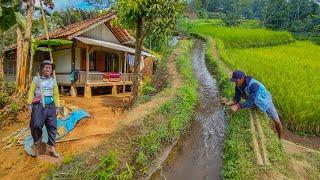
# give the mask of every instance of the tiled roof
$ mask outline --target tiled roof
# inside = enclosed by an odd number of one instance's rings
[[[110,20],[116,17],[114,13],[113,12],[109,12],[109,13],[95,17],[95,18],[85,20],[77,23],[71,24],[61,28],[55,30],[51,32],[49,32],[49,38],[52,39],[59,39],[57,38],[63,39],[67,39],[71,40],[72,39],[80,33],[86,31],[86,29],[90,29],[90,27],[99,24],[101,24]],[[39,37],[37,38],[39,39],[46,39],[46,37],[47,36],[43,35]]]

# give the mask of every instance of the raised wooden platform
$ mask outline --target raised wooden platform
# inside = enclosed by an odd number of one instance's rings
[[[78,83],[68,84],[58,83],[59,86],[60,84],[62,91],[64,88],[64,86],[69,86],[71,87],[70,92],[72,97],[77,97],[77,87],[83,87],[85,88],[84,97],[86,98],[90,98],[92,97],[91,88],[94,87],[112,87],[112,95],[117,95],[117,86],[121,86],[132,85],[132,81],[124,81],[114,82],[106,81],[103,81],[99,82],[90,82],[85,84],[83,83]]]

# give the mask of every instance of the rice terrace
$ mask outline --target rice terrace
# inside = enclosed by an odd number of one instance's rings
[[[49,0],[0,0],[0,179],[137,179],[168,180],[263,179],[320,179],[320,0],[174,0],[81,0],[77,1]]]

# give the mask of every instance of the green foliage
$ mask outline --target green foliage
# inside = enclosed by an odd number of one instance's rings
[[[22,108],[20,104],[16,102],[14,102],[11,104],[10,113],[16,114],[14,113],[18,113],[19,109],[20,111],[21,109]]]
[[[16,13],[19,11],[20,1],[14,0],[1,0],[0,3],[0,7],[1,11],[0,16],[0,34],[1,34],[6,31],[10,28],[17,23],[16,18]],[[19,12],[19,16],[21,15]]]
[[[118,153],[115,151],[109,151],[108,154],[100,159],[99,168],[102,169],[98,172],[97,177],[100,179],[107,179],[126,180],[133,179],[133,171],[131,167],[127,164],[125,169],[121,171],[118,171],[119,160]]]
[[[196,26],[196,32],[202,34],[211,36],[217,39],[221,39],[223,42],[226,48],[240,48],[259,47],[270,46],[290,43],[294,41],[294,40],[290,33],[286,32],[281,32],[271,31],[264,29],[257,29],[237,28],[215,27],[210,28],[207,24],[200,24]]]
[[[256,167],[255,163],[255,156],[253,151],[252,146],[250,146],[248,142],[251,142],[250,125],[250,121],[247,112],[243,111],[238,113],[228,121],[227,135],[225,139],[223,158],[223,169],[222,174],[225,179],[254,179],[255,171]]]
[[[196,11],[203,9],[208,12],[210,18],[220,18],[226,20],[226,25],[229,26],[236,26],[239,18],[250,19],[259,19],[262,25],[272,29],[293,31],[296,32],[318,32],[320,23],[319,20],[320,10],[319,1],[318,3],[312,0],[242,0],[203,0],[199,2],[196,1],[191,3],[190,6]]]
[[[264,83],[273,96],[276,105],[281,113],[283,122],[287,125],[288,128],[296,132],[300,131],[320,134],[319,109],[320,95],[319,97],[320,87],[317,83],[319,80],[318,71],[320,67],[319,61],[320,55],[320,47],[308,42],[297,42],[289,45],[252,49],[239,49],[227,50],[222,53],[222,56],[224,60],[235,68],[244,70],[247,74],[252,75],[257,79]]]
[[[150,78],[148,78],[144,80],[141,88],[141,93],[144,95],[152,95],[156,90],[154,87]]]
[[[162,38],[160,37],[167,36],[171,32],[174,27],[176,19],[180,14],[184,8],[182,1],[174,1],[158,0],[154,1],[144,0],[135,1],[121,0],[117,0],[114,7],[117,10],[118,20],[117,20],[121,25],[126,27],[129,29],[136,29],[139,25],[143,32],[141,37],[136,37],[140,40],[143,40],[146,35],[151,34],[155,35],[155,39],[157,37]],[[142,19],[142,23],[138,25],[137,22]]]
[[[1,84],[0,93],[0,127],[4,125],[8,125],[14,122],[18,113],[23,107],[24,100],[23,97],[20,97],[16,95],[17,90],[16,87],[16,83],[12,82],[5,82],[4,80],[0,79],[0,86]]]
[[[256,166],[254,152],[252,147],[248,142],[252,141],[250,130],[250,120],[248,114],[248,110],[242,110],[229,118],[223,153],[223,162],[222,175],[224,179],[255,179],[258,173],[272,170],[284,174],[288,177],[291,177],[287,170],[287,159],[283,150],[275,134],[270,128],[271,121],[265,119],[263,115],[259,114],[260,122],[266,138],[266,145],[269,155],[270,162],[272,163],[271,168],[267,169]],[[217,77],[219,83],[221,95],[231,99],[234,94],[234,85],[228,80],[229,78],[226,72],[226,66],[223,64],[218,64],[216,60],[213,58],[212,49],[212,41],[209,37],[207,41],[206,58],[206,62],[208,69],[213,75]],[[223,42],[219,41],[215,43],[218,45],[218,49],[222,49]]]
[[[205,9],[201,9],[197,10],[198,17],[201,19],[207,19],[208,17],[208,15]]]
[[[163,123],[157,124],[150,129],[145,129],[142,134],[138,139],[138,152],[136,156],[136,162],[138,165],[139,172],[143,174],[147,172],[148,168],[152,159],[154,159],[157,154],[162,146],[171,143],[187,132],[194,110],[197,101],[196,82],[193,75],[192,66],[190,57],[190,47],[191,45],[189,41],[182,41],[180,46],[184,47],[182,51],[182,55],[178,58],[176,66],[183,81],[184,86],[180,87],[175,98],[164,104],[157,110],[156,114],[159,113],[167,118],[168,118],[168,123]]]
[[[5,105],[6,107],[6,105],[9,101],[10,100],[10,96],[6,93],[2,92],[0,92],[0,108],[3,108]]]
[[[225,14],[227,15],[222,18],[222,19],[224,22],[226,26],[238,26],[240,23],[240,17],[238,15],[230,13],[227,13],[229,14]]]

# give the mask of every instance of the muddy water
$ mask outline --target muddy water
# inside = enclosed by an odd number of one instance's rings
[[[220,179],[220,173],[222,162],[222,148],[224,137],[226,122],[224,115],[223,110],[220,106],[220,97],[217,82],[208,71],[205,62],[205,44],[201,41],[195,39],[193,51],[193,67],[198,83],[198,88],[199,104],[196,110],[196,115],[189,134],[184,138],[182,142],[177,145],[162,168],[153,175],[151,179],[158,180],[158,179],[179,180],[209,180]]]

